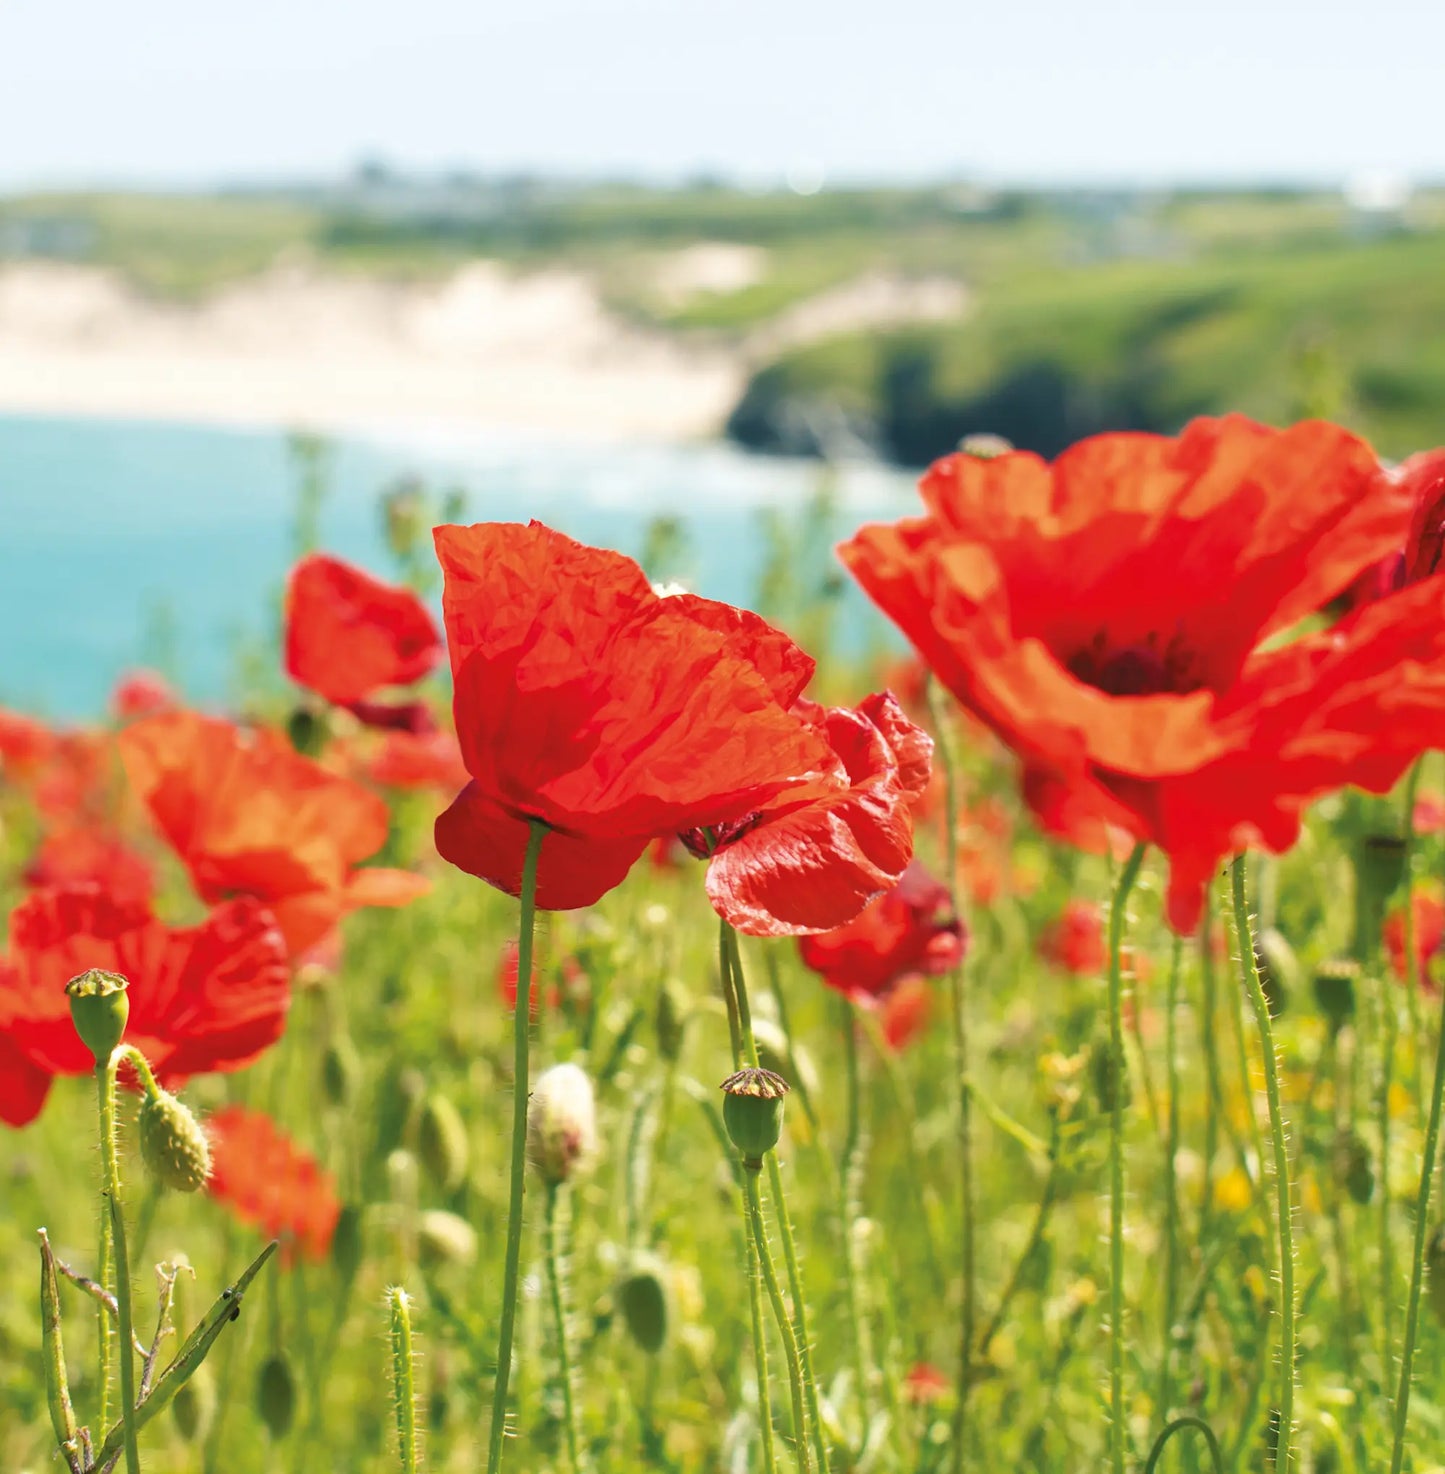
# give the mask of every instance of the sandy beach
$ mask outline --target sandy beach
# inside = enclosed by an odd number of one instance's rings
[[[518,275],[493,262],[476,261],[441,282],[409,284],[318,273],[310,267],[280,265],[196,305],[175,305],[144,298],[112,273],[85,266],[31,261],[0,267],[0,412],[92,415],[316,428],[551,431],[593,437],[692,439],[718,434],[757,359],[786,346],[854,328],[957,313],[963,300],[957,285],[869,278],[803,302],[744,342],[685,340],[637,326],[610,312],[589,276],[561,268]],[[738,248],[718,246],[676,255],[670,280],[676,292],[736,289],[760,268]]]

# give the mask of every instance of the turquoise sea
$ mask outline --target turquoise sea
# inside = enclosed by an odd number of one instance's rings
[[[0,702],[60,720],[98,716],[118,673],[139,663],[160,663],[193,701],[221,705],[234,695],[242,652],[264,650],[295,543],[298,473],[284,431],[112,420],[0,417]],[[392,568],[382,537],[379,495],[399,475],[417,475],[433,488],[465,491],[467,520],[543,520],[579,538],[639,555],[650,520],[662,514],[682,518],[689,538],[679,567],[667,570],[700,594],[753,604],[766,545],[758,527],[765,508],[799,516],[821,473],[813,464],[751,457],[724,445],[591,444],[533,436],[374,438],[357,435],[330,440],[320,524],[322,546],[386,575]],[[855,467],[840,473],[834,533],[914,509],[910,476],[880,468]],[[843,599],[840,638],[853,647],[887,635],[851,586]]]

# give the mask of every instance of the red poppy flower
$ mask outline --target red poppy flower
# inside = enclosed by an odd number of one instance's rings
[[[206,1186],[211,1197],[227,1205],[240,1220],[254,1226],[268,1239],[280,1238],[286,1249],[313,1261],[326,1258],[341,1210],[332,1177],[265,1114],[230,1105],[208,1118],[205,1125],[212,1145],[212,1174]]]
[[[590,905],[619,883],[656,835],[739,820],[787,789],[837,767],[824,736],[788,711],[814,669],[812,660],[757,616],[692,596],[659,597],[635,562],[616,553],[589,548],[535,522],[436,528],[436,547],[445,576],[443,605],[454,679],[456,728],[471,782],[436,823],[436,848],[453,864],[514,895],[519,893],[530,818],[550,826],[540,850],[537,904],[546,910]]]
[[[450,732],[439,729],[423,735],[399,731],[387,732],[365,763],[365,771],[370,780],[380,786],[406,790],[439,789],[453,795],[467,783],[468,776],[456,737]]]
[[[931,1404],[945,1399],[952,1390],[952,1383],[941,1371],[929,1364],[919,1362],[905,1375],[903,1386],[906,1400],[915,1404]]]
[[[112,693],[110,704],[112,713],[122,721],[129,720],[173,709],[180,703],[168,682],[157,672],[145,668],[125,673],[117,683]]]
[[[409,872],[376,867],[355,868],[384,844],[388,829],[387,809],[379,796],[293,752],[284,739],[185,711],[136,721],[116,738],[126,773],[160,829],[185,864],[200,897],[210,904],[234,895],[252,895],[272,908],[293,956],[319,939],[345,914],[363,905],[404,905],[427,891],[427,881]]]
[[[45,837],[24,871],[25,883],[31,887],[48,887],[91,883],[97,885],[116,902],[147,901],[154,895],[155,881],[151,864],[116,835],[98,826],[73,825],[55,829]]]
[[[1424,991],[1431,994],[1439,993],[1439,985],[1432,972],[1432,963],[1445,941],[1445,903],[1433,891],[1415,890],[1411,898],[1415,936],[1417,980]],[[1404,910],[1399,908],[1388,916],[1385,923],[1383,937],[1392,968],[1397,978],[1404,982],[1407,978]]]
[[[911,804],[928,785],[933,741],[908,719],[890,693],[869,696],[855,709],[825,709],[810,702],[797,702],[793,711],[826,738],[834,760],[807,782],[786,791],[731,823],[686,833],[683,840],[698,854],[710,854],[706,885],[714,909],[740,932],[771,937],[830,930],[852,920],[874,896],[898,884],[912,857]]]
[[[1440,571],[1445,550],[1445,448],[1413,456],[1389,474],[1410,499],[1414,511],[1403,546],[1394,548],[1357,576],[1340,600],[1347,610],[1374,601]]]
[[[1108,961],[1103,914],[1098,906],[1087,900],[1077,899],[1069,902],[1059,916],[1045,928],[1037,943],[1038,953],[1053,965],[1076,976],[1091,976],[1101,973]]]
[[[64,984],[90,967],[121,973],[130,982],[126,1041],[141,1049],[162,1082],[174,1085],[199,1072],[235,1070],[249,1063],[282,1035],[291,986],[283,942],[271,913],[247,898],[222,905],[197,927],[172,929],[156,918],[145,902],[119,902],[92,885],[35,891],[11,914],[9,963],[0,972],[0,1028],[33,1068],[49,1076],[90,1074],[95,1062],[73,1027]]]
[[[927,1031],[933,1015],[935,985],[923,976],[914,975],[902,979],[884,996],[879,1005],[880,1026],[885,1043],[896,1053],[908,1048]]]
[[[949,890],[914,859],[894,887],[872,901],[849,922],[831,931],[799,937],[799,951],[804,964],[819,974],[826,985],[858,1000],[878,998],[907,974],[943,975],[961,962],[967,942],[962,921],[953,913]]]
[[[37,771],[54,750],[56,738],[50,729],[36,719],[0,708],[0,776],[17,783]]]
[[[863,530],[840,550],[845,562],[966,708],[990,724],[1031,769],[1027,797],[1044,822],[1071,836],[1111,822],[1171,856],[1170,920],[1182,932],[1197,926],[1205,883],[1223,858],[1256,842],[1277,851],[1294,843],[1306,802],[1346,783],[1382,792],[1437,738],[1445,696],[1445,622],[1439,618],[1440,587],[1433,578],[1361,610],[1334,627],[1279,645],[1277,640],[1405,538],[1414,508],[1409,491],[1382,473],[1367,445],[1333,426],[1311,422],[1280,433],[1234,417],[1193,422],[1178,439],[1114,433],[1082,441],[1051,465],[1026,452],[985,460],[957,454],[937,463],[921,482],[928,516]]]
[[[1438,833],[1445,829],[1445,801],[1439,794],[1432,791],[1422,791],[1417,797],[1413,813],[1413,826],[1417,835],[1426,835]]]
[[[286,595],[285,668],[293,680],[340,706],[360,702],[381,688],[411,684],[427,674],[441,660],[441,641],[435,623],[422,601],[410,589],[386,584],[354,566],[325,554],[311,554],[301,559],[292,570]]]

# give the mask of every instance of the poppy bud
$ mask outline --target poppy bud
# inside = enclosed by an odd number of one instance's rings
[[[1294,952],[1286,938],[1276,928],[1268,927],[1260,932],[1255,942],[1255,960],[1271,1018],[1277,1018],[1284,1013],[1288,1005],[1289,995],[1297,980],[1298,966]]]
[[[1355,845],[1352,855],[1355,878],[1355,954],[1363,960],[1369,957],[1378,943],[1389,898],[1403,880],[1407,849],[1405,841],[1398,836],[1367,835]]]
[[[171,1405],[173,1421],[183,1441],[193,1444],[205,1435],[213,1417],[217,1398],[214,1379],[209,1366],[202,1364],[177,1391]]]
[[[358,1271],[364,1254],[364,1225],[362,1208],[356,1204],[346,1204],[340,1211],[332,1237],[330,1252],[331,1261],[342,1280],[349,1283]]]
[[[650,1354],[656,1354],[665,1344],[668,1332],[669,1310],[665,1273],[661,1262],[649,1254],[641,1254],[635,1258],[628,1272],[616,1287],[615,1298],[629,1333],[640,1348]]]
[[[456,1214],[443,1210],[426,1210],[419,1215],[417,1226],[417,1242],[420,1259],[425,1266],[433,1267],[447,1263],[470,1264],[475,1260],[477,1249],[477,1233],[468,1222]]]
[[[1325,1018],[1333,1035],[1337,1035],[1355,1014],[1355,984],[1360,975],[1360,965],[1351,959],[1339,958],[1325,961],[1319,967],[1314,978],[1314,992],[1317,1005]]]
[[[212,1164],[209,1139],[196,1116],[178,1097],[163,1089],[147,1089],[138,1113],[138,1132],[141,1155],[153,1178],[162,1185],[178,1192],[198,1191],[210,1177]]]
[[[1428,1270],[1427,1289],[1431,1308],[1438,1321],[1445,1325],[1445,1224],[1433,1231],[1427,1244],[1426,1261]]]
[[[123,1038],[129,1015],[128,980],[120,974],[92,969],[72,978],[66,985],[73,1025],[80,1038],[90,1050],[98,1066],[106,1065]]]
[[[361,1061],[355,1046],[347,1035],[340,1035],[328,1043],[322,1057],[321,1076],[323,1091],[329,1103],[335,1106],[346,1106],[354,1100],[361,1074]]]
[[[686,993],[678,983],[669,980],[659,989],[654,1017],[654,1027],[659,1055],[667,1062],[675,1064],[681,1053],[688,1013],[688,1001]]]
[[[577,1064],[565,1063],[548,1068],[538,1079],[529,1105],[527,1138],[529,1156],[545,1183],[554,1184],[564,1182],[586,1163],[596,1147],[595,1105],[592,1084],[586,1073]]]
[[[725,1093],[723,1117],[730,1138],[749,1168],[760,1168],[762,1156],[776,1146],[780,1137],[783,1117],[783,1101],[791,1086],[779,1075],[767,1069],[747,1068],[734,1074],[723,1082],[721,1088]]]
[[[1333,1165],[1336,1182],[1345,1189],[1352,1200],[1358,1204],[1367,1204],[1373,1196],[1375,1180],[1369,1149],[1361,1138],[1353,1131],[1342,1131],[1336,1136],[1333,1149]]]
[[[1126,1059],[1121,1051],[1116,1060],[1108,1034],[1099,1033],[1090,1046],[1088,1065],[1096,1101],[1101,1112],[1112,1112],[1117,1098],[1122,1106],[1127,1106],[1131,1097],[1131,1090]]]
[[[303,756],[316,758],[324,745],[327,734],[327,724],[326,719],[306,707],[297,707],[288,717],[286,726],[288,739],[294,751]]]
[[[448,1097],[433,1094],[427,1099],[418,1122],[417,1154],[426,1171],[440,1190],[448,1193],[456,1190],[465,1178],[469,1154],[467,1132],[459,1112]]]
[[[294,1418],[296,1397],[294,1378],[289,1362],[283,1353],[277,1352],[268,1357],[261,1365],[256,1383],[256,1405],[258,1413],[270,1436],[278,1441],[284,1438],[291,1428]]]

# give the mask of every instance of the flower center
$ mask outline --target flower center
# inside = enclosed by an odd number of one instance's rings
[[[728,821],[706,828],[696,828],[679,834],[678,839],[695,858],[706,859],[716,850],[732,842],[756,826],[762,819],[761,811],[755,811],[737,819]]]
[[[1107,631],[1100,631],[1091,643],[1066,662],[1066,667],[1077,679],[1111,696],[1122,697],[1164,694],[1186,694],[1199,689],[1205,684],[1198,672],[1193,654],[1185,646],[1181,635],[1175,634],[1166,645],[1157,633],[1151,632],[1144,641],[1119,648],[1110,647]]]

